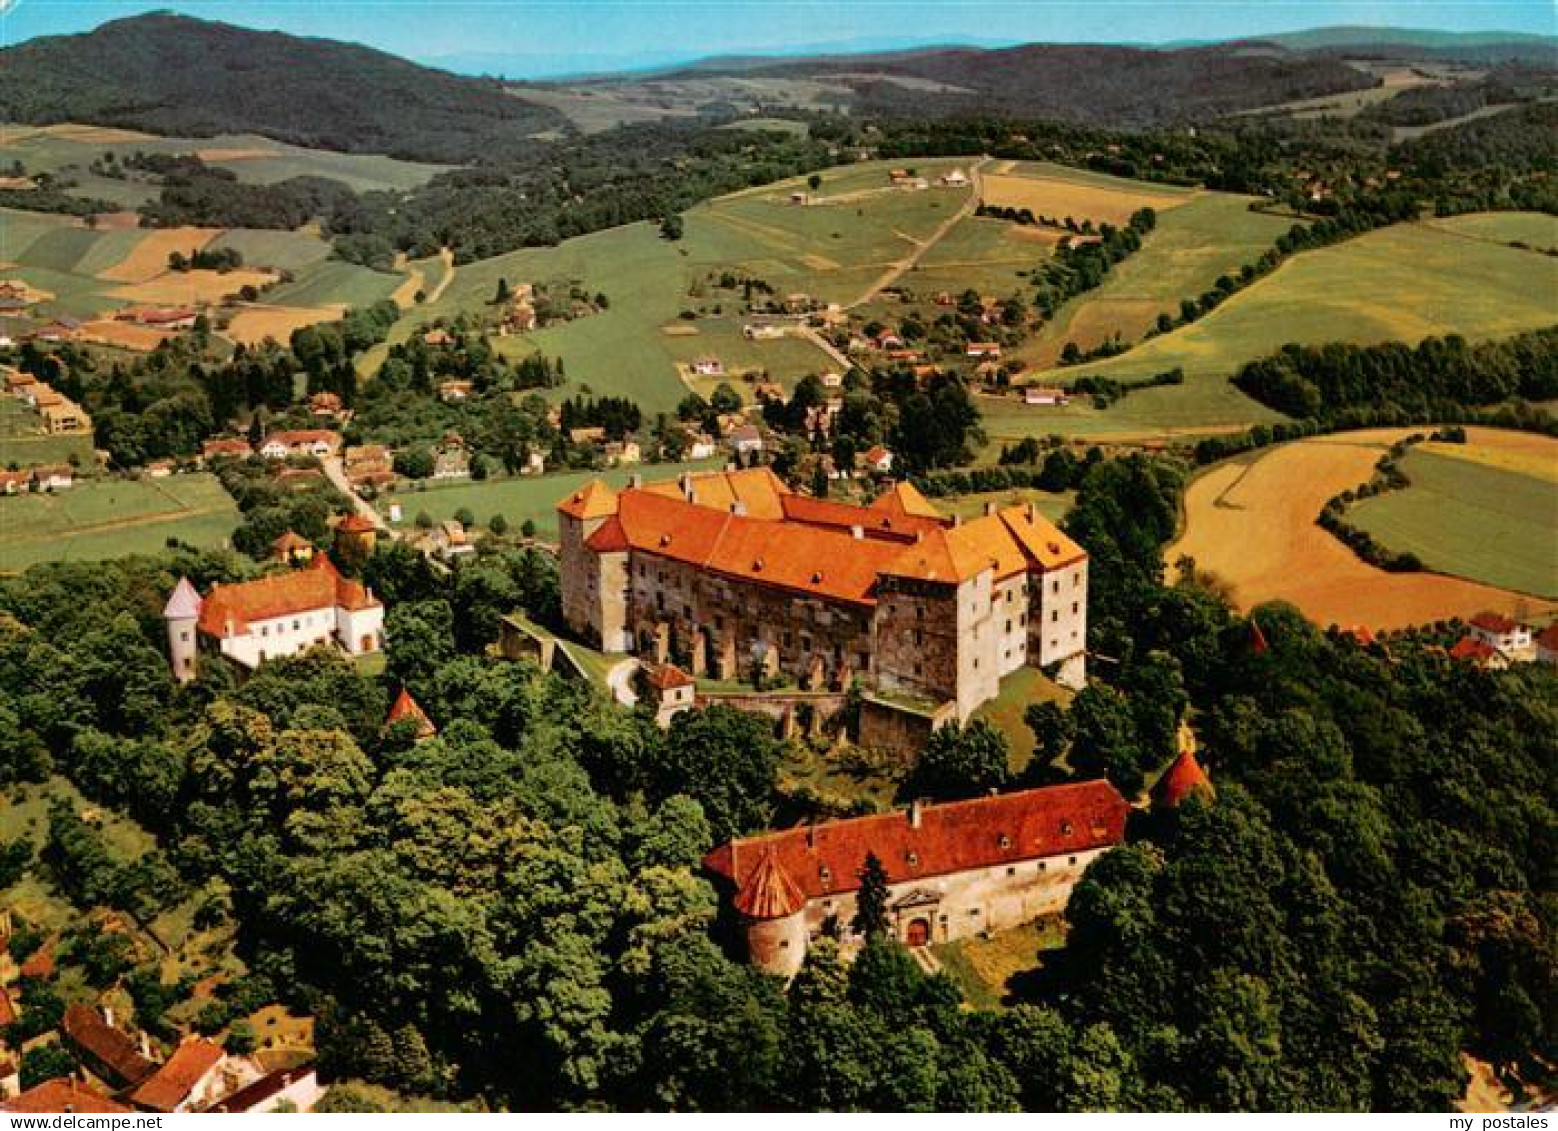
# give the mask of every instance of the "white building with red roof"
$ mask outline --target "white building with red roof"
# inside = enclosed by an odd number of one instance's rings
[[[800,970],[811,939],[827,932],[851,939],[861,873],[872,854],[887,873],[889,930],[907,946],[922,946],[1010,928],[1064,910],[1073,887],[1093,859],[1124,840],[1129,803],[1104,779],[933,805],[918,803],[905,810],[816,824],[728,842],[702,861],[727,897],[745,932],[751,962],[768,972],[788,976]]]
[[[1532,632],[1530,627],[1504,614],[1493,612],[1482,612],[1472,617],[1469,623],[1471,636],[1485,643],[1511,659],[1524,658],[1518,655],[1532,649]]]
[[[384,607],[363,584],[342,576],[326,556],[317,554],[306,568],[236,584],[215,586],[204,599],[187,579],[182,577],[164,609],[173,677],[184,683],[196,677],[199,649],[205,645],[251,670],[268,659],[296,654],[316,645],[333,641],[351,656],[377,651],[383,646]]]

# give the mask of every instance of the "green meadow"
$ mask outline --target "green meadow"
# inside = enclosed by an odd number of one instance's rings
[[[418,516],[424,513],[437,522],[453,519],[458,509],[469,508],[478,526],[485,527],[494,515],[502,515],[515,535],[526,520],[535,522],[537,537],[554,542],[558,535],[555,508],[565,497],[597,478],[618,489],[626,485],[634,474],[641,474],[646,482],[672,479],[684,471],[710,471],[724,466],[719,459],[694,463],[646,465],[597,471],[578,471],[534,477],[520,477],[435,485],[419,490],[402,490],[381,500],[379,509],[387,511],[389,501],[399,502],[403,511],[400,529],[410,530]]]
[[[1333,246],[1299,254],[1201,319],[1108,360],[1042,372],[1035,379],[1044,384],[1068,382],[1089,373],[1132,382],[1178,366],[1187,374],[1185,384],[1137,391],[1101,412],[1080,401],[1059,409],[1026,409],[1015,398],[1001,398],[986,426],[995,440],[1053,433],[1078,436],[1169,435],[1240,427],[1280,418],[1235,390],[1227,381],[1244,362],[1275,352],[1287,343],[1416,341],[1453,332],[1474,339],[1502,337],[1552,323],[1552,296],[1558,292],[1558,259],[1496,243],[1461,238],[1425,224],[1404,224],[1377,231]]]
[[[1533,474],[1415,448],[1401,462],[1411,486],[1359,502],[1349,512],[1349,520],[1394,551],[1414,553],[1431,570],[1545,598],[1558,598],[1558,477]],[[1558,441],[1548,441],[1552,467],[1558,468]]]
[[[17,572],[42,561],[92,561],[163,550],[171,537],[203,548],[224,545],[239,522],[237,507],[214,476],[202,473],[141,480],[78,480],[75,486],[58,493],[0,497],[0,571]]]

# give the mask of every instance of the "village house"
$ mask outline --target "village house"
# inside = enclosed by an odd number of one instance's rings
[[[90,416],[74,401],[46,385],[40,384],[32,396],[32,404],[42,419],[44,432],[52,435],[91,432],[92,424]]]
[[[775,323],[749,323],[743,326],[743,336],[749,340],[770,340],[782,338],[786,332],[783,325]]]
[[[70,1077],[61,1077],[49,1080],[0,1103],[0,1111],[23,1114],[69,1113],[84,1115],[100,1114],[113,1115],[131,1115],[132,1109]]]
[[[7,366],[0,366],[4,373],[4,381],[5,391],[8,396],[23,401],[31,408],[39,383],[32,374]]]
[[[1502,614],[1484,611],[1472,617],[1469,623],[1471,637],[1484,643],[1500,652],[1510,659],[1524,658],[1523,654],[1530,651],[1532,644],[1532,633],[1530,627]]]
[[[202,1109],[206,1113],[257,1114],[274,1113],[285,1110],[302,1113],[311,1112],[327,1090],[319,1081],[316,1068],[312,1064],[273,1071]]]
[[[116,320],[136,323],[156,329],[170,331],[184,330],[193,328],[198,318],[198,311],[187,307],[147,307],[145,308],[132,308],[120,311],[115,316]]]
[[[29,470],[23,470],[11,471],[0,469],[0,495],[15,495],[25,493],[31,488],[32,476]]]
[[[247,440],[234,438],[221,438],[202,441],[202,461],[209,462],[222,458],[237,459],[246,459],[252,456],[253,449]]]
[[[339,420],[349,417],[350,413],[345,408],[341,397],[334,392],[320,391],[311,395],[309,399],[310,415],[316,419]]]
[[[323,459],[334,455],[341,450],[342,440],[340,433],[334,431],[315,429],[277,431],[269,435],[259,449],[260,454],[267,459],[283,459],[293,456],[312,456]]]
[[[1049,387],[1029,386],[1024,389],[1024,401],[1027,406],[1063,406],[1069,404],[1070,398],[1068,393],[1064,389]]]
[[[608,466],[624,466],[638,464],[643,459],[640,445],[630,438],[620,442],[607,442],[603,448],[603,455]]]
[[[872,340],[876,348],[880,350],[891,350],[902,349],[905,344],[903,339],[896,331],[889,327],[884,327],[877,332]]]
[[[237,1065],[232,1065],[221,1047],[203,1038],[196,1037],[184,1040],[165,1063],[130,1094],[130,1100],[137,1110],[172,1114],[199,1111],[235,1088],[239,1079]]]
[[[560,502],[560,581],[564,619],[574,633],[609,652],[630,652],[658,664],[686,655],[693,677],[740,678],[759,665],[811,688],[846,687],[857,678],[868,688],[949,704],[959,721],[998,693],[1000,678],[1025,665],[1056,669],[1061,683],[1081,687],[1085,674],[1088,554],[1030,506],[1013,506],[964,523],[942,517],[911,485],[897,484],[866,508],[796,495],[766,469],[701,474],[615,491],[598,480]]]
[[[435,480],[446,480],[470,477],[470,462],[468,454],[462,447],[445,446],[438,449],[434,456],[434,468],[431,478]]]
[[[434,348],[446,347],[452,344],[454,340],[446,330],[440,327],[436,327],[422,334],[422,342],[427,346]]]
[[[961,169],[954,169],[940,177],[940,182],[944,187],[963,188],[968,186],[970,182],[968,175]]]
[[[79,1055],[82,1062],[98,1077],[117,1088],[135,1088],[157,1071],[157,1065],[149,1056],[144,1037],[139,1045],[126,1033],[114,1027],[110,1014],[106,1016],[92,1007],[77,1003],[65,1009],[60,1030]]]
[[[706,356],[695,359],[691,364],[691,368],[694,374],[707,377],[723,376],[725,372],[724,365],[718,357]]]
[[[250,670],[268,659],[297,654],[318,644],[332,642],[353,656],[382,649],[384,608],[369,588],[340,574],[326,555],[315,555],[306,568],[240,583],[214,586],[208,596],[201,598],[187,578],[181,578],[164,609],[172,674],[181,683],[196,677],[200,647],[209,647]]]
[[[450,380],[439,383],[438,394],[441,400],[447,403],[462,403],[468,400],[474,393],[475,387],[474,382],[467,380]]]
[[[177,467],[172,459],[159,459],[145,465],[146,474],[151,478],[166,478],[171,476]]]
[[[1479,667],[1494,670],[1504,670],[1510,666],[1509,656],[1484,640],[1474,635],[1466,635],[1449,650],[1449,655],[1452,659]]]
[[[999,359],[1002,354],[1002,347],[996,342],[968,342],[965,348],[965,355],[970,358],[978,358]]]
[[[569,442],[575,446],[584,446],[605,443],[607,433],[604,427],[594,426],[590,427],[580,427],[571,429],[568,434]]]
[[[642,683],[655,709],[655,720],[660,727],[668,727],[676,715],[694,709],[696,704],[696,681],[680,668],[670,664],[661,664],[642,669]]]
[[[423,539],[423,548],[446,560],[452,560],[476,553],[476,546],[470,539],[464,525],[457,520],[451,519],[438,523]]]
[[[716,455],[718,447],[714,439],[695,427],[689,427],[686,432],[687,442],[685,453],[686,459],[694,461],[710,459]]]
[[[82,333],[81,321],[68,316],[60,316],[34,331],[29,335],[32,340],[50,344],[55,344],[80,340]]]
[[[866,452],[861,458],[865,470],[875,474],[890,474],[893,467],[894,457],[891,451],[880,445],[875,445]]]
[[[764,451],[764,442],[760,431],[755,425],[747,424],[733,428],[726,437],[727,446],[737,455],[743,455]]]
[[[523,463],[518,473],[523,476],[539,476],[544,474],[546,465],[545,456],[540,451],[533,449],[528,449]]]
[[[32,490],[45,492],[69,489],[74,484],[74,469],[68,464],[51,464],[38,466],[32,470]]]
[[[860,876],[870,854],[880,862],[887,874],[889,931],[904,945],[918,947],[1009,929],[1065,909],[1074,886],[1093,859],[1124,841],[1129,803],[1104,779],[938,804],[915,803],[906,810],[814,824],[732,841],[715,849],[703,861],[736,915],[752,964],[769,973],[789,977],[801,969],[810,941],[827,933],[853,942]]]

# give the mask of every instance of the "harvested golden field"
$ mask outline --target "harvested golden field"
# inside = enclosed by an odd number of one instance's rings
[[[163,342],[177,336],[177,334],[129,322],[123,322],[110,319],[101,319],[83,323],[81,329],[86,339],[96,343],[137,351],[151,351]]]
[[[1388,573],[1365,563],[1314,521],[1329,498],[1370,479],[1376,462],[1392,442],[1411,434],[1413,429],[1376,429],[1315,438],[1279,446],[1214,466],[1191,484],[1184,499],[1185,525],[1181,536],[1165,553],[1171,567],[1183,555],[1229,584],[1236,604],[1244,610],[1270,600],[1287,600],[1317,623],[1389,629],[1492,610],[1535,616],[1558,609],[1558,605],[1487,585],[1429,573]],[[1468,430],[1474,444],[1495,450],[1528,451],[1533,436],[1481,428]]]
[[[294,330],[319,323],[339,320],[345,313],[345,305],[333,304],[328,306],[312,307],[251,306],[241,308],[232,318],[224,335],[236,343],[248,345],[258,344],[268,337],[282,343],[287,342]]]
[[[220,233],[222,229],[181,227],[149,231],[120,262],[100,272],[99,277],[109,281],[125,283],[143,283],[167,272],[169,255],[176,251],[188,255],[203,248]]]
[[[1058,176],[1000,175],[983,176],[983,201],[992,206],[1030,209],[1035,215],[1061,219],[1068,217],[1122,225],[1140,208],[1151,207],[1160,212],[1182,205],[1194,198],[1190,192],[1172,193],[1152,189],[1140,190],[1128,187],[1129,181],[1114,185],[1087,182]]]
[[[1558,464],[1554,458],[1553,441],[1546,437],[1528,433],[1500,433],[1500,443],[1495,446],[1448,443],[1430,441],[1419,445],[1417,451],[1475,463],[1551,482],[1558,483]]]
[[[235,294],[246,285],[262,288],[275,280],[276,276],[266,271],[240,269],[223,273],[207,270],[196,270],[185,272],[166,272],[159,276],[115,289],[114,296],[136,303],[154,305],[193,305],[217,302],[229,295]]]

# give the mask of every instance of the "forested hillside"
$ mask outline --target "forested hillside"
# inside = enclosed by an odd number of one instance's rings
[[[40,38],[0,51],[0,101],[9,120],[38,124],[69,121],[135,128],[161,134],[191,136],[251,132],[310,147],[458,164],[524,145],[528,135],[562,125],[559,113],[508,94],[496,83],[448,74],[357,45],[250,30],[164,12],[106,23],[88,34]]]

